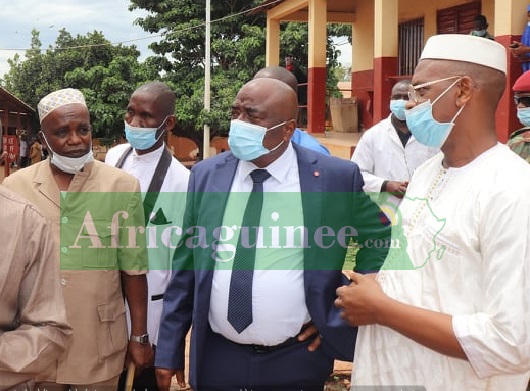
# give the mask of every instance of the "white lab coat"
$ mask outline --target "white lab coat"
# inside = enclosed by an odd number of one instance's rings
[[[412,135],[404,148],[389,116],[366,131],[361,138],[351,158],[360,168],[365,183],[364,192],[379,193],[384,180],[393,181],[410,181],[416,168],[440,151],[439,149],[428,147],[420,143]],[[399,206],[400,199],[391,195],[388,200]]]

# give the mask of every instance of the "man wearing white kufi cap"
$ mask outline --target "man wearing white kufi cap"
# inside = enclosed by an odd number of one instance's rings
[[[116,388],[119,375],[123,368],[126,355],[140,368],[150,363],[154,357],[151,347],[132,341],[128,343],[122,285],[132,314],[132,334],[140,335],[146,334],[147,288],[146,280],[147,256],[145,246],[122,245],[128,242],[126,229],[112,229],[113,207],[122,212],[122,217],[127,219],[123,225],[142,227],[144,223],[143,209],[138,181],[127,173],[92,159],[92,131],[88,109],[82,94],[79,90],[68,88],[50,93],[39,102],[38,109],[41,127],[40,138],[46,144],[51,156],[46,160],[19,171],[5,179],[5,185],[34,203],[46,217],[52,221],[54,238],[60,255],[61,284],[65,300],[67,318],[73,329],[73,338],[66,351],[48,371],[36,379],[40,387],[52,390],[62,390],[68,387],[91,390]],[[138,234],[137,243],[145,243],[145,236]]]
[[[352,377],[352,390],[359,385],[396,385],[423,386],[428,390],[527,390],[530,367],[530,204],[527,197],[530,192],[530,166],[497,140],[495,129],[495,110],[505,87],[506,55],[504,47],[496,42],[466,35],[438,35],[427,41],[412,81],[406,113],[408,127],[418,140],[426,145],[440,147],[443,153],[435,156],[416,170],[399,210],[402,224],[393,228],[393,243],[400,243],[390,251],[376,282],[352,273],[352,284],[337,291],[336,305],[343,309],[343,315],[351,324],[359,325]]]

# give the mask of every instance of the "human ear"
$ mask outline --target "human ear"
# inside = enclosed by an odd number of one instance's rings
[[[283,128],[283,139],[287,142],[290,140],[296,128],[296,120],[292,119],[287,121],[286,122]]]
[[[173,130],[175,126],[176,120],[175,116],[173,115],[171,115],[167,117],[165,128],[166,131],[169,132]]]
[[[463,76],[457,85],[458,89],[456,96],[457,100],[456,101],[456,106],[460,107],[466,104],[470,100],[473,95],[475,85],[472,79],[468,76]]]
[[[44,135],[43,131],[39,131],[37,135],[37,137],[41,144],[45,144],[48,147],[47,141]]]

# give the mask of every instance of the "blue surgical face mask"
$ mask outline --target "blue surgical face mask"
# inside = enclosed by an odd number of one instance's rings
[[[530,107],[525,107],[523,108],[517,108],[517,116],[521,124],[526,127],[530,127]]]
[[[465,105],[460,108],[449,123],[441,123],[434,119],[432,111],[433,105],[452,87],[461,79],[457,79],[432,102],[428,100],[417,105],[411,109],[405,111],[406,120],[407,126],[415,138],[421,143],[427,146],[437,148],[441,148],[447,139],[454,125],[454,121],[464,108]]]
[[[407,102],[407,101],[400,99],[390,100],[390,109],[396,118],[402,121],[405,120],[405,106]]]
[[[124,122],[126,138],[133,148],[137,150],[146,150],[152,147],[160,139],[164,132],[160,132],[157,138],[156,132],[161,129],[165,124],[165,122],[168,117],[166,116],[159,127],[155,128],[143,128],[130,126],[126,121]]]
[[[268,129],[264,127],[246,122],[236,119],[231,120],[228,142],[230,149],[236,158],[243,160],[250,161],[272,152],[278,148],[283,144],[284,140],[274,148],[270,150],[263,146],[263,140],[267,132],[285,124],[285,121],[275,126]]]
[[[475,35],[478,36],[482,37],[483,36],[485,35],[487,30],[485,29],[481,30],[473,30],[475,31]]]

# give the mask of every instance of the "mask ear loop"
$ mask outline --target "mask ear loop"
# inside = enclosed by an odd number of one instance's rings
[[[455,119],[458,117],[464,108],[466,104],[464,104],[456,113],[452,119],[451,119],[450,123],[454,124]]]
[[[267,128],[267,132],[274,129],[284,125],[289,121],[285,121],[283,122],[268,129]],[[284,142],[285,140],[282,139],[282,140],[278,145],[273,148],[269,150],[269,153],[273,152],[279,148]]]
[[[267,132],[269,132],[269,131],[277,128],[286,124],[289,121],[285,121],[283,122],[278,124],[272,127],[267,129]]]
[[[463,78],[459,77],[461,78],[457,79],[446,88],[432,103],[433,106],[444,94],[445,94],[458,82]]]
[[[458,82],[463,79],[461,78],[460,78],[456,80],[441,93],[431,104],[431,106],[433,105],[445,94]],[[454,121],[459,115],[461,113],[465,106],[465,103],[456,113],[453,117],[449,123],[454,124]]]
[[[46,144],[47,149],[51,152],[52,155],[55,154],[55,153],[51,147],[44,133],[44,132],[41,131],[39,132]]]
[[[169,116],[170,115],[166,115],[166,116],[162,122],[159,127],[158,126],[155,132],[155,136],[157,132],[163,128],[167,119]],[[155,143],[155,144],[157,143],[165,132],[165,128],[164,130],[160,132],[160,133],[157,138],[156,136]]]
[[[284,142],[283,138],[282,141],[275,147],[269,150],[269,153],[271,153],[278,149]]]

